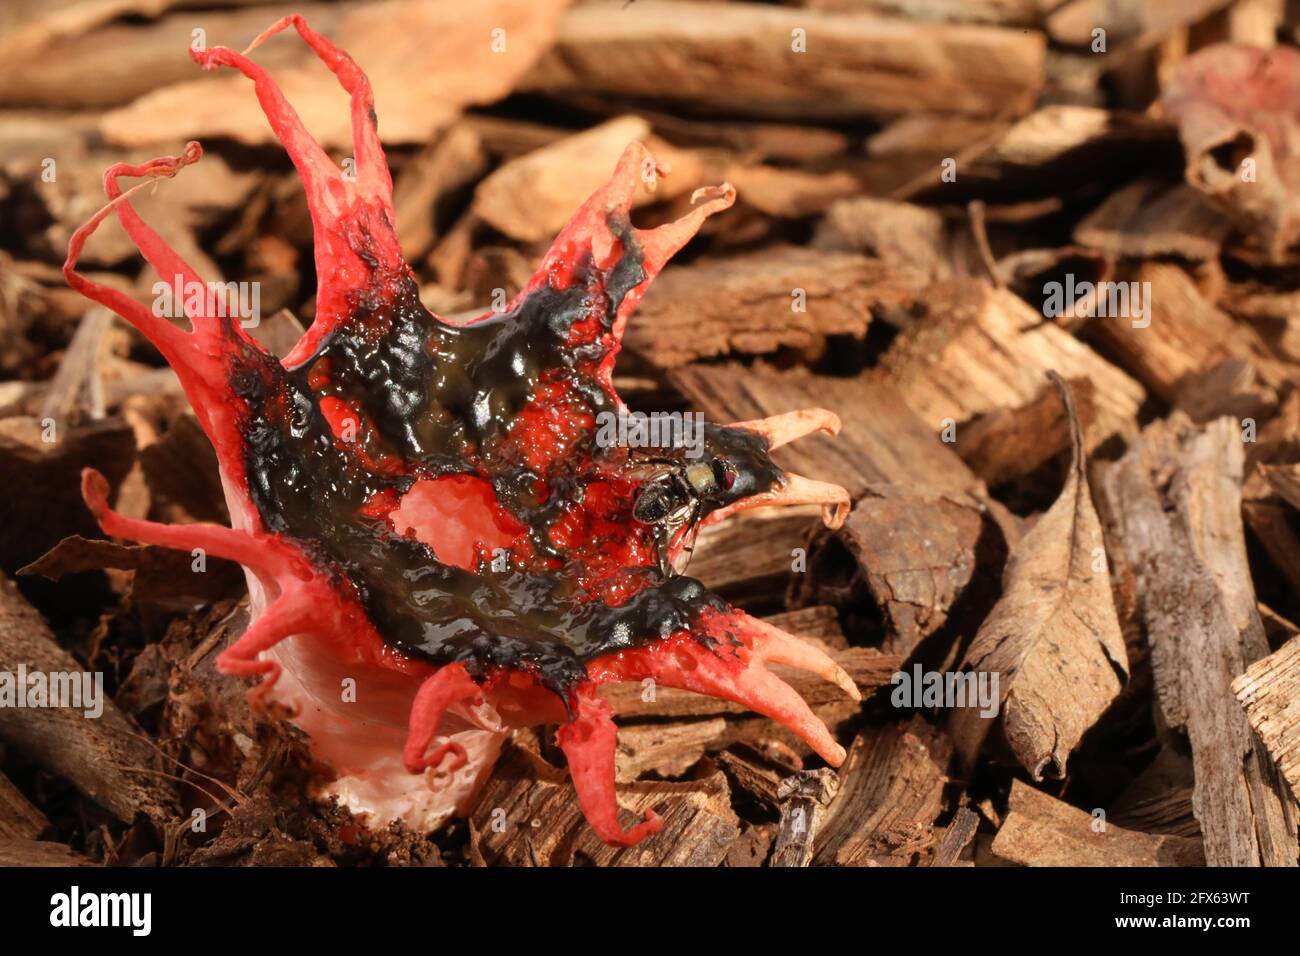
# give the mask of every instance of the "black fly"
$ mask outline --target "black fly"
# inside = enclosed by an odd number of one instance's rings
[[[727,458],[715,457],[710,460],[684,461],[667,458],[648,458],[639,460],[630,471],[631,475],[646,479],[633,504],[633,518],[654,528],[660,572],[666,577],[683,573],[693,552],[698,523],[712,508],[722,504],[724,496],[736,482],[737,470]],[[671,544],[684,527],[685,545],[677,562],[672,561]]]

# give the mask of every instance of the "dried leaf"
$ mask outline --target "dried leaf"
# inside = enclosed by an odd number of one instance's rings
[[[980,628],[963,661],[962,670],[998,675],[1004,737],[1018,761],[1038,780],[1046,773],[1063,778],[1069,757],[1084,734],[1117,696],[1127,676],[1127,656],[1111,591],[1100,524],[1087,483],[1083,433],[1068,386],[1053,374],[1069,416],[1073,460],[1061,495],[1013,550],[1004,575],[1004,594]],[[993,722],[975,705],[956,710],[950,730],[965,763],[972,764]]]
[[[142,545],[124,545],[100,539],[89,539],[74,535],[64,539],[34,562],[19,570],[19,575],[38,575],[56,581],[67,575],[93,570],[113,569],[134,571],[131,596],[134,601],[160,605],[164,608],[183,609],[200,602],[210,602],[237,592],[244,579],[242,570],[233,562],[205,555],[201,561],[190,553],[162,547]]]

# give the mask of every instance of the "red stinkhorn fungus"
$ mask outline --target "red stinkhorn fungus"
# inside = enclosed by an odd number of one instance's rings
[[[615,724],[596,687],[605,682],[644,680],[735,701],[790,727],[830,764],[840,765],[845,752],[801,698],[764,666],[776,662],[812,671],[858,697],[845,672],[813,646],[731,608],[696,581],[663,567],[680,556],[694,530],[747,506],[820,502],[827,523],[842,523],[849,499],[842,488],[782,472],[769,458],[770,449],[815,430],[838,431],[837,416],[818,409],[703,430],[704,486],[691,520],[670,530],[632,514],[640,493],[658,478],[627,451],[595,442],[597,416],[626,411],[610,380],[627,319],[657,273],[709,215],[732,205],[731,186],[701,191],[704,202],[680,220],[646,231],[630,225],[629,207],[643,170],[655,168],[640,143],[629,145],[610,180],[582,206],[508,310],[450,324],[426,311],[394,235],[391,187],[367,78],[349,57],[292,15],[271,26],[243,54],[221,47],[190,52],[204,69],[230,65],[252,80],[260,103],[304,183],[313,224],[318,288],[315,321],[282,363],[208,301],[186,300],[188,332],[120,292],[75,271],[88,235],[112,212],[160,275],[202,281],[135,212],[120,177],[171,177],[202,154],[196,142],[181,155],[106,170],[107,205],[73,235],[63,273],[74,289],[117,312],[147,336],[174,368],[217,454],[234,527],[172,526],[123,517],[110,509],[106,480],[88,469],[82,494],[107,534],[234,559],[246,568],[254,620],[217,661],[224,674],[264,678],[249,694],[260,710],[277,701],[311,735],[315,754],[335,775],[325,788],[359,814],[431,829],[454,810],[464,811],[511,728],[555,721],[582,809],[599,837],[629,846],[661,826],[654,813],[622,830],[614,784]],[[247,56],[254,46],[292,24],[350,93],[356,174],[345,177],[308,132],[269,75]],[[667,475],[686,465],[682,447],[668,447],[654,461]]]

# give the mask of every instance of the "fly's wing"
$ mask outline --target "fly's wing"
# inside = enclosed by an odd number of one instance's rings
[[[692,558],[700,525],[698,511],[678,534],[676,543],[671,550],[671,567],[674,574],[685,574]]]

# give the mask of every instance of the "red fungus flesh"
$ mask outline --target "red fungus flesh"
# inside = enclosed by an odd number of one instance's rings
[[[628,846],[660,828],[655,814],[623,830],[614,785],[615,725],[599,684],[644,679],[737,702],[787,725],[833,766],[845,752],[797,694],[764,666],[778,662],[814,672],[858,695],[847,675],[816,648],[730,607],[695,579],[663,571],[654,527],[632,514],[647,479],[622,450],[595,441],[600,416],[627,412],[610,379],[627,319],[655,275],[708,217],[734,201],[730,186],[705,191],[690,215],[653,230],[636,230],[627,216],[634,192],[653,162],[640,144],[629,145],[610,181],[587,201],[556,240],[534,277],[505,311],[455,325],[425,310],[395,237],[391,187],[368,81],[351,59],[292,15],[269,27],[244,54],[220,47],[191,53],[204,69],[228,66],[245,74],[305,185],[313,226],[318,286],[316,320],[283,362],[265,350],[234,319],[205,311],[209,302],[187,301],[188,331],[75,270],[82,245],[112,212],[162,277],[202,280],[137,214],[117,181],[124,177],[170,177],[202,156],[196,142],[181,156],[110,167],[103,180],[110,203],[73,235],[64,272],[72,287],[123,316],[152,341],[176,372],[217,454],[235,527],[165,525],[122,517],[109,508],[107,482],[92,470],[83,475],[83,494],[106,534],[238,560],[248,573],[255,620],[217,660],[223,673],[263,679],[250,694],[260,708],[277,699],[308,729],[346,804],[381,817],[402,816],[418,786],[447,796],[408,818],[431,825],[450,803],[463,810],[511,727],[554,721],[584,815],[600,838]],[[702,457],[723,478],[696,517],[702,526],[758,504],[821,503],[828,524],[841,523],[849,500],[841,488],[782,472],[769,458],[770,449],[814,430],[837,431],[836,416],[807,409],[761,421],[704,427]],[[274,82],[247,54],[265,38],[293,25],[351,96],[356,175],[345,177],[304,128]],[[349,711],[330,702],[328,689],[356,673],[366,675],[367,701]],[[675,558],[687,544],[685,528],[667,546]]]

